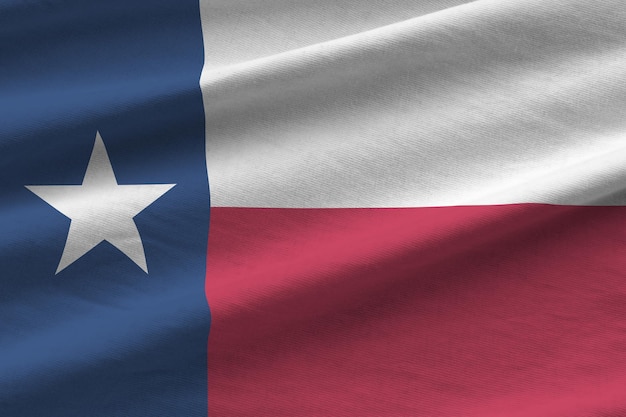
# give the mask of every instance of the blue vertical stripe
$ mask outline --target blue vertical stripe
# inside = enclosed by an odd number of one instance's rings
[[[204,290],[209,201],[205,159],[204,116],[198,79],[204,62],[198,0],[105,1],[81,0],[10,1],[0,4],[0,416],[207,416],[206,352],[210,318]],[[119,184],[176,183],[175,187],[134,218],[144,245],[149,275],[108,242],[102,243],[55,276],[55,271],[63,251],[70,221],[23,186],[81,184],[97,131],[102,135]]]

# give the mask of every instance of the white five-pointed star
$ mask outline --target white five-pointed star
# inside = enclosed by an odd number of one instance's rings
[[[25,186],[27,188],[71,220],[69,231],[61,259],[56,272],[57,274],[103,241],[107,241],[126,255],[147,273],[148,269],[142,241],[133,218],[139,213],[172,188],[176,184],[152,184],[122,185],[118,184],[102,139],[98,131],[96,135],[95,143],[82,185],[53,185]]]

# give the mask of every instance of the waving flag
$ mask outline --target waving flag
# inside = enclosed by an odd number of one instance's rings
[[[129,1],[9,2],[0,6],[0,268],[0,415],[21,416],[582,416],[621,415],[626,409],[626,64],[626,6],[622,1],[540,0],[403,0]]]

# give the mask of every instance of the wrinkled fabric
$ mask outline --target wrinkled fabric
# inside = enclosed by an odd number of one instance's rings
[[[316,1],[226,2],[201,1],[205,59],[201,81],[206,117],[207,162],[212,198],[206,289],[213,319],[209,347],[209,404],[212,415],[333,416],[617,416],[626,414],[626,313],[625,306],[626,178],[626,6],[622,1],[534,0],[454,2]]]

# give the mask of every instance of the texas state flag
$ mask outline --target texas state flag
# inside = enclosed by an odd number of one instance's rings
[[[108,0],[0,1],[0,417],[377,416],[579,417],[626,416],[626,4],[621,0]]]

